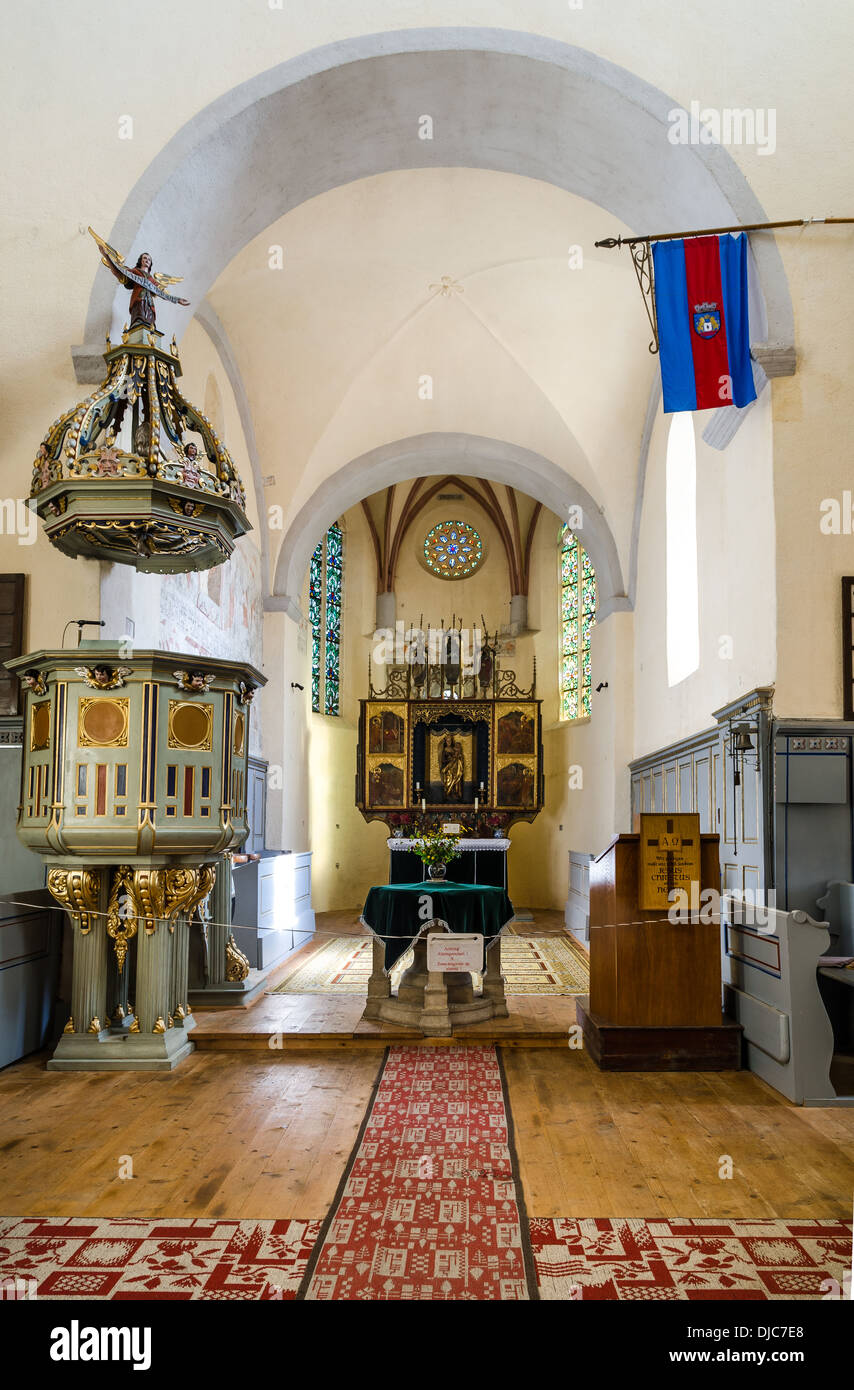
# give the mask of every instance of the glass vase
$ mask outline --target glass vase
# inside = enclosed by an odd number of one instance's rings
[[[428,864],[428,878],[433,881],[440,881],[446,879],[446,865],[443,863]]]

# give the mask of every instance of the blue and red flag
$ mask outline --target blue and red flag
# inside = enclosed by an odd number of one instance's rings
[[[654,281],[664,412],[695,411],[726,405],[743,406],[756,399],[750,355],[748,314],[747,237],[741,233],[653,242]]]

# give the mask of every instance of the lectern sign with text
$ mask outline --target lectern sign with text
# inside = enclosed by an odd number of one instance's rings
[[[432,933],[427,936],[427,967],[429,972],[482,972],[484,964],[484,939],[482,934],[446,934]]]
[[[674,890],[683,890],[690,896],[692,882],[700,883],[700,819],[697,813],[676,815],[644,814],[640,815],[640,837],[638,905],[642,911],[668,910],[673,900],[671,896]]]

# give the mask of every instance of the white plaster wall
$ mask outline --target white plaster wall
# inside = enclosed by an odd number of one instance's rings
[[[843,717],[842,643],[840,639],[840,577],[854,574],[854,537],[849,531],[826,535],[820,528],[824,500],[833,499],[843,508],[844,494],[854,491],[851,466],[854,449],[854,397],[850,388],[854,370],[851,280],[852,232],[850,228],[826,229],[821,243],[805,234],[793,237],[784,257],[790,278],[802,289],[796,300],[796,326],[801,368],[795,377],[773,382],[774,460],[778,616],[775,709],[782,717]],[[849,141],[840,146],[839,161],[848,179],[844,198],[847,211],[854,205],[854,172]],[[831,186],[840,175],[835,155],[821,161]]]
[[[266,845],[271,850],[303,850],[309,847],[309,796],[310,770],[308,754],[310,695],[310,632],[305,623],[300,624],[282,612],[267,612],[264,619],[264,672],[268,677],[268,684],[254,699],[260,711],[264,737],[264,755],[269,763],[266,830]],[[303,692],[291,688],[291,682],[303,685]]]
[[[634,618],[636,659],[633,756],[639,756],[712,725],[712,711],[758,685],[773,684],[776,672],[775,635],[776,618],[775,537],[772,446],[772,416],[770,392],[765,391],[724,453],[707,448],[700,436],[706,411],[695,417],[697,448],[697,534],[699,589],[700,664],[697,670],[677,685],[668,687],[666,647],[666,575],[665,456],[670,417],[659,414],[654,427],[648,458],[638,556],[637,600]]]

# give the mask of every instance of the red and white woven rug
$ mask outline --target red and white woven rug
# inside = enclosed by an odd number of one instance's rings
[[[515,1162],[503,1075],[495,1047],[390,1048],[367,1118],[298,1296],[310,1300],[525,1300],[537,1297],[528,1232]]]
[[[828,1220],[535,1219],[529,1222],[524,1209],[503,1072],[494,1046],[394,1047],[388,1052],[351,1158],[326,1220],[0,1218],[0,1297],[101,1300],[509,1300],[712,1300],[839,1299],[851,1264],[851,1222]]]
[[[541,1298],[551,1300],[694,1300],[840,1299],[853,1254],[851,1222],[809,1220],[537,1219],[529,1223]]]
[[[144,1300],[239,1300],[293,1299],[320,1229],[320,1220],[238,1221],[197,1218],[161,1220],[60,1218],[56,1219],[0,1219],[0,1279],[4,1298]]]

